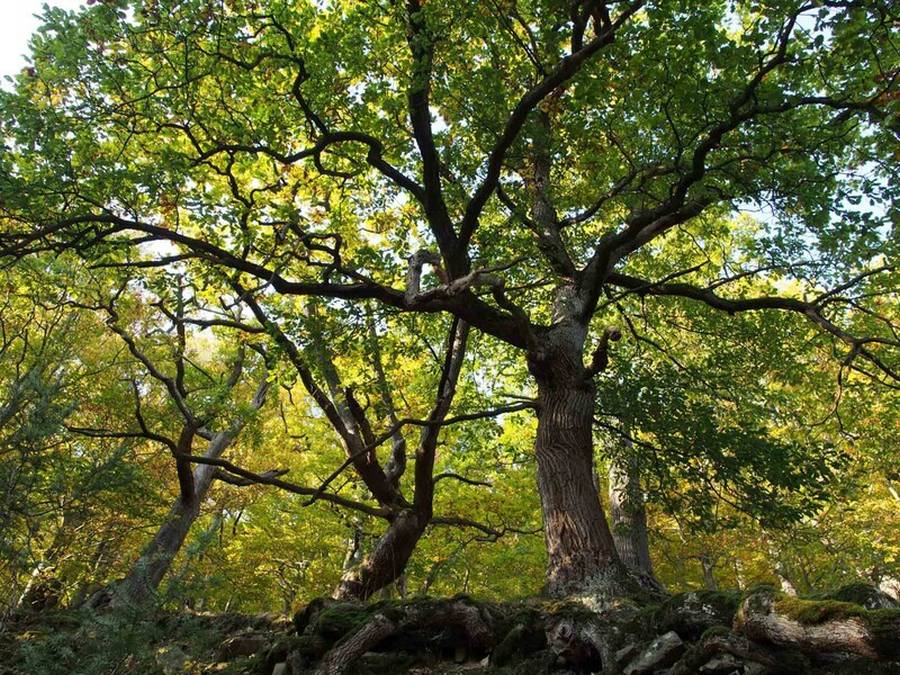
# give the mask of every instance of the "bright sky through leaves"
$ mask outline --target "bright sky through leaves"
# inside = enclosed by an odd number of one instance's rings
[[[39,24],[36,15],[42,14],[42,8],[44,4],[61,7],[67,9],[76,9],[83,4],[83,0],[52,0],[48,3],[41,0],[16,0],[11,2],[4,2],[0,18],[0,77],[4,78],[15,74],[27,64],[24,55],[28,50],[28,39]],[[9,85],[3,82],[4,89]]]

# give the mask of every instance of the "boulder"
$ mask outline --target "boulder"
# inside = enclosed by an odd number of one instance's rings
[[[641,653],[638,657],[629,663],[623,671],[624,675],[649,675],[655,671],[664,669],[674,664],[685,651],[685,644],[675,631],[670,631],[653,640]]]
[[[629,643],[615,652],[614,659],[616,664],[620,665],[628,662],[636,656],[638,652],[638,646],[633,643]]]
[[[741,675],[744,671],[744,663],[730,654],[722,654],[711,659],[699,668],[699,672],[704,675]]]
[[[812,599],[834,600],[843,602],[847,602],[859,605],[869,610],[886,609],[895,609],[900,608],[900,603],[888,594],[871,585],[860,582],[844,586],[836,591],[818,596],[812,596]]]
[[[178,645],[168,645],[159,648],[156,653],[155,658],[158,666],[165,675],[177,675],[185,672],[186,665],[188,660],[187,654]]]
[[[218,647],[218,655],[221,660],[228,661],[240,657],[252,656],[264,650],[267,646],[268,642],[265,636],[254,633],[242,634],[227,639]]]
[[[717,625],[730,626],[741,599],[740,592],[707,591],[703,590],[679,594],[669,599],[657,610],[655,618],[657,630],[661,632],[675,631],[682,638],[689,641],[697,641],[707,629]]]

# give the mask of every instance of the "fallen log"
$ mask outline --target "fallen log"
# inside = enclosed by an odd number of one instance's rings
[[[750,594],[742,601],[734,620],[734,630],[754,641],[792,648],[811,654],[833,653],[852,654],[875,660],[891,660],[900,658],[900,609],[882,609],[868,610],[857,604],[833,600],[810,600],[787,596],[766,587]]]

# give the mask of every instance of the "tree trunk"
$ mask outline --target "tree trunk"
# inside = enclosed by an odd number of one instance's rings
[[[351,536],[347,541],[347,547],[341,571],[345,573],[355,567],[360,561],[362,550],[362,532],[358,524],[354,521],[353,531]]]
[[[193,472],[193,493],[187,501],[180,496],[172,506],[166,520],[116,590],[116,602],[128,604],[144,604],[152,598],[183,544],[192,525],[200,513],[200,506],[208,493],[217,467],[202,464],[196,466]],[[209,443],[204,457],[212,459],[219,458],[234,439],[235,431],[217,433]]]
[[[609,492],[612,529],[612,533],[617,552],[622,561],[644,585],[662,591],[662,586],[656,578],[650,558],[646,514],[637,463],[629,455],[611,460],[609,468]]]
[[[715,575],[715,561],[708,553],[704,552],[699,558],[703,574],[704,586],[707,590],[718,591],[718,584]]]
[[[775,573],[779,581],[781,589],[786,595],[793,596],[797,596],[798,594],[794,585],[790,579],[787,567],[781,560],[776,557],[773,565]]]
[[[18,608],[38,609],[48,604],[56,604],[61,599],[60,595],[63,590],[61,581],[57,575],[56,567],[60,559],[65,552],[68,540],[74,530],[84,519],[84,515],[70,508],[64,508],[62,520],[54,535],[52,542],[32,571],[24,589],[14,606]]]
[[[554,597],[586,592],[603,596],[624,595],[628,575],[618,556],[593,479],[593,453],[592,430],[595,388],[590,375],[583,365],[582,354],[585,332],[580,325],[564,324],[553,329],[529,352],[529,368],[538,385],[538,427],[535,447],[538,483],[548,555],[547,590]]]
[[[371,554],[367,556],[358,567],[345,573],[333,596],[337,599],[366,599],[378,590],[400,578],[418,542],[432,518],[435,482],[433,474],[437,444],[442,422],[448,413],[453,400],[465,353],[469,329],[465,322],[454,319],[447,340],[445,358],[435,403],[428,417],[430,424],[423,427],[416,450],[414,474],[414,494],[412,506],[395,512],[384,535],[380,538]]]
[[[343,600],[365,600],[382,588],[394,582],[401,577],[410,558],[429,521],[428,517],[417,513],[412,508],[401,512],[393,519],[384,535],[379,539],[371,553],[365,557],[359,565],[345,572],[332,597]]]

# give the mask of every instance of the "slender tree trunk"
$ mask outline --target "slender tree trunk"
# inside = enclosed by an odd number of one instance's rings
[[[59,596],[62,590],[62,584],[55,574],[55,569],[61,557],[65,551],[67,541],[73,530],[83,519],[79,514],[69,508],[64,508],[61,522],[50,545],[43,554],[40,560],[33,569],[23,591],[16,602],[16,608],[38,608],[46,603],[54,603],[59,601]]]
[[[351,536],[347,541],[347,548],[342,567],[342,571],[346,573],[358,564],[361,558],[362,546],[362,532],[358,524],[354,523],[353,531]]]
[[[700,557],[700,562],[703,574],[704,583],[705,589],[714,591],[718,590],[718,584],[714,575],[715,563],[709,554],[703,553]]]
[[[653,589],[662,590],[662,586],[656,578],[650,556],[645,505],[640,483],[639,467],[632,457],[626,456],[610,462],[609,471],[609,493],[613,540],[621,560],[643,584]]]
[[[553,329],[529,354],[529,367],[538,384],[538,426],[535,448],[537,464],[538,489],[541,499],[545,538],[548,553],[547,590],[551,595],[558,596],[584,592],[604,596],[624,595],[628,575],[617,554],[593,478],[593,452],[592,429],[595,390],[593,382],[583,363],[584,328],[576,324],[565,324]]]
[[[770,557],[772,561],[774,571],[779,581],[782,591],[789,596],[798,596],[796,588],[792,582],[787,564],[782,559],[775,545],[769,544],[768,548]]]
[[[385,586],[395,582],[401,577],[416,546],[432,519],[435,483],[433,474],[437,444],[441,428],[440,423],[446,418],[453,400],[465,353],[469,329],[466,323],[454,319],[447,341],[445,360],[434,406],[428,418],[433,423],[423,427],[416,450],[414,470],[414,494],[411,506],[398,510],[391,518],[386,532],[376,544],[373,551],[355,568],[345,573],[333,595],[337,599],[366,599]]]
[[[114,600],[117,604],[143,604],[152,598],[183,544],[192,525],[199,515],[201,506],[215,477],[216,467],[199,463],[192,471],[186,471],[184,460],[179,458],[176,464],[181,494],[171,508],[168,517],[150,543],[146,546],[138,560],[116,589]],[[246,424],[246,418],[240,417],[228,429],[215,433],[209,442],[203,456],[208,459],[219,459]],[[250,403],[253,410],[259,410],[264,403],[268,390],[267,375],[258,386]],[[187,422],[179,443],[179,454],[190,454],[192,440],[196,430]]]
[[[149,544],[145,547],[137,561],[116,589],[116,601],[125,604],[142,604],[152,599],[162,580],[169,570],[174,559],[181,548],[193,524],[200,514],[200,508],[213,481],[216,468],[210,465],[199,464],[193,470],[193,491],[189,499],[179,497],[172,506],[165,521]],[[218,432],[208,444],[204,457],[211,459],[218,459],[231,443],[237,432]]]

